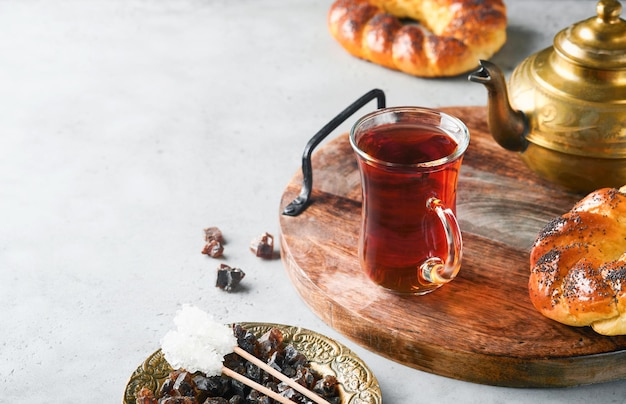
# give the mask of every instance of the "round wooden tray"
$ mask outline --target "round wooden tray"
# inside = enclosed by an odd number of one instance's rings
[[[570,209],[583,195],[567,192],[539,179],[525,167],[517,155],[500,148],[489,135],[485,107],[459,107],[443,109],[464,121],[471,131],[471,143],[464,160],[458,190],[457,212],[464,237],[464,256],[461,270],[456,280],[426,296],[399,296],[385,291],[372,283],[360,270],[357,255],[361,197],[359,173],[346,134],[323,145],[313,156],[313,182],[312,203],[303,213],[295,217],[280,215],[282,257],[286,271],[301,297],[314,312],[333,328],[355,342],[377,353],[400,363],[435,374],[483,384],[522,387],[568,386],[608,381],[626,377],[626,336],[608,337],[598,335],[588,327],[579,328],[566,326],[546,318],[533,308],[528,296],[529,250],[535,237],[548,221]],[[281,201],[281,210],[299,194],[303,176],[298,172],[287,186]]]

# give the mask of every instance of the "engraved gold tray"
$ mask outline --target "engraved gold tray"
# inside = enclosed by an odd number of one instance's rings
[[[340,343],[330,338],[315,332],[300,327],[268,323],[242,322],[240,325],[259,337],[273,328],[278,328],[283,334],[285,343],[290,343],[310,361],[311,368],[325,375],[334,374],[338,381],[343,404],[368,404],[382,403],[382,396],[376,377],[363,361],[352,351]],[[160,349],[150,355],[132,374],[124,390],[123,404],[135,404],[135,394],[140,388],[147,387],[156,393],[160,388],[173,369],[165,359]]]

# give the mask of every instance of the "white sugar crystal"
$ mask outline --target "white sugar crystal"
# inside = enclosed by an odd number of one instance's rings
[[[231,329],[226,325],[216,322],[209,314],[194,306],[185,305],[177,313],[174,322],[177,329],[168,331],[161,341],[161,349],[168,363],[175,369],[183,368],[190,372],[202,371],[210,376],[221,374],[223,356],[232,352],[237,343]]]

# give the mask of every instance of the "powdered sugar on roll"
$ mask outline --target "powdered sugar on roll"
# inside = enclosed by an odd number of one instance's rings
[[[232,353],[237,341],[230,327],[215,321],[212,316],[197,307],[189,305],[184,305],[174,319],[176,329],[168,331],[161,341],[161,349],[168,363],[175,369],[184,369],[190,372],[202,371],[209,376],[221,374],[223,358],[226,354]]]

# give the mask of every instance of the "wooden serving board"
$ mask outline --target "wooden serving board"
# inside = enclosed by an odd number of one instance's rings
[[[567,192],[536,177],[521,161],[517,155],[500,148],[488,133],[485,107],[458,107],[443,109],[464,121],[471,131],[471,142],[463,163],[458,189],[457,213],[464,237],[464,256],[460,272],[455,280],[426,296],[399,296],[383,290],[369,281],[359,268],[357,248],[361,208],[360,177],[346,133],[326,143],[313,154],[313,183],[312,204],[297,217],[280,215],[282,257],[286,271],[301,297],[314,312],[333,328],[355,342],[381,355],[408,366],[443,376],[490,385],[524,387],[569,386],[608,381],[626,377],[626,336],[608,337],[598,335],[589,327],[577,328],[564,325],[546,318],[533,308],[528,296],[529,250],[537,234],[549,220],[567,211],[584,195]],[[300,193],[302,177],[299,171],[287,186],[281,201],[281,210]]]

